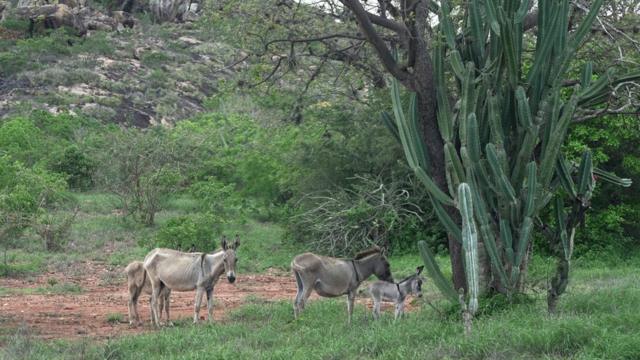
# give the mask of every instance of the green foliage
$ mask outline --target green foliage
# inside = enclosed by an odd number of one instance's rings
[[[35,124],[31,119],[23,118],[16,118],[3,122],[0,128],[0,148],[6,154],[10,154],[13,159],[18,160],[28,165],[32,165],[44,155],[46,143],[44,133]]]
[[[69,29],[61,28],[29,38],[0,42],[0,75],[7,77],[16,75],[27,70],[42,69],[59,58],[84,53],[107,55],[112,55],[115,49],[105,33],[96,33],[89,37],[79,38]],[[21,28],[25,25],[15,21],[15,27]]]
[[[106,133],[105,138],[100,140],[101,147],[93,149],[96,161],[104,165],[97,168],[95,174],[96,183],[100,188],[108,190],[120,197],[126,215],[131,215],[137,221],[146,225],[153,225],[155,221],[155,216],[162,206],[161,202],[170,194],[178,190],[183,176],[181,172],[180,163],[187,160],[183,158],[179,148],[175,146],[165,130],[161,128],[156,128],[145,131],[134,129],[122,129]]]
[[[218,244],[217,237],[221,230],[221,221],[212,214],[204,214],[186,216],[182,216],[170,219],[160,227],[154,240],[153,246],[189,251],[211,252],[217,248]]]
[[[69,45],[67,41],[69,38],[65,30],[61,29],[52,32],[50,36],[37,37],[17,40],[14,46],[0,47],[0,73],[4,76],[9,76],[14,75],[24,70],[33,68],[39,65],[39,60],[45,56],[63,56],[71,54]]]
[[[0,24],[0,26],[6,29],[20,32],[24,34],[25,33],[29,30],[30,24],[31,23],[27,20],[20,19],[9,17],[5,18]]]
[[[205,208],[228,211],[235,214],[241,207],[245,210],[254,212],[277,205],[281,205],[288,200],[292,182],[298,170],[287,162],[289,156],[296,151],[295,144],[300,135],[298,129],[280,126],[267,127],[246,116],[212,113],[178,123],[171,136],[189,163],[185,164],[188,176],[194,183],[190,189]]]
[[[49,210],[57,207],[68,200],[68,196],[66,192],[67,187],[63,177],[39,168],[28,168],[19,162],[11,160],[8,155],[0,156],[0,244],[4,250],[3,267],[5,272],[9,270],[9,265],[6,252],[9,248],[20,244],[21,236],[24,230],[38,223],[38,218]]]
[[[67,175],[67,181],[71,189],[87,190],[92,188],[94,183],[93,176],[96,166],[92,159],[76,145],[70,145],[60,153],[54,154],[50,165],[52,170]]]

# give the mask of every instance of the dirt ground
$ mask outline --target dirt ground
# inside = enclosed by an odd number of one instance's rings
[[[149,323],[149,296],[141,295],[138,307],[140,316],[146,323],[140,327],[133,327],[128,324],[126,278],[120,269],[111,270],[103,264],[86,262],[77,266],[72,275],[56,272],[46,273],[31,279],[14,279],[0,278],[0,288],[9,295],[0,295],[0,323],[4,329],[3,334],[11,333],[11,329],[26,326],[33,335],[42,339],[70,339],[84,337],[103,339],[154,330]],[[248,296],[256,297],[267,301],[292,300],[296,293],[294,279],[286,273],[269,271],[263,274],[241,274],[234,284],[230,284],[224,279],[220,279],[215,289],[214,319],[219,321],[224,319],[228,311],[245,303]],[[171,296],[171,320],[187,318],[192,319],[195,292],[173,292]],[[46,292],[54,284],[75,284],[83,290],[79,293],[54,294]],[[362,297],[357,301],[371,307],[371,301]],[[202,320],[206,315],[206,300],[200,314]],[[311,300],[318,299],[317,295],[313,293]],[[384,308],[389,309],[393,304],[387,304]]]

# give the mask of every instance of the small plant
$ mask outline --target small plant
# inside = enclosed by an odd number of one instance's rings
[[[48,278],[47,281],[48,285],[51,286],[56,286],[54,285],[58,284],[58,280],[55,278]]]
[[[123,322],[123,315],[119,313],[111,313],[107,314],[107,322],[111,324],[115,324]]]

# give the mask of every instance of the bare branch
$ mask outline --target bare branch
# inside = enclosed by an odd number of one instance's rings
[[[410,81],[411,77],[407,71],[401,69],[398,65],[384,41],[374,27],[369,16],[371,14],[364,10],[364,9],[358,0],[341,0],[341,3],[352,11],[356,17],[361,28],[367,39],[372,45],[376,51],[385,69],[407,87],[411,87]]]

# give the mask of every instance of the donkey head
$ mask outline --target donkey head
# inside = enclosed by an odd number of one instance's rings
[[[424,278],[420,275],[422,271],[424,268],[424,266],[420,266],[416,268],[416,272],[411,278],[411,291],[414,296],[422,297],[422,285],[424,281]]]
[[[223,259],[224,269],[229,283],[234,283],[236,278],[235,273],[235,267],[237,262],[236,251],[240,244],[239,236],[237,234],[234,243],[229,247],[226,236],[223,235],[221,244],[224,252]]]

